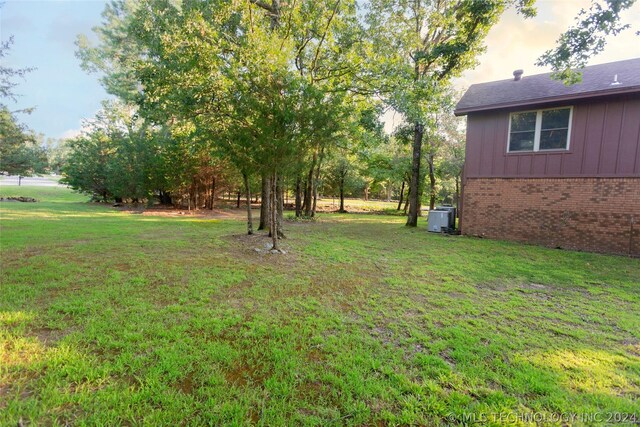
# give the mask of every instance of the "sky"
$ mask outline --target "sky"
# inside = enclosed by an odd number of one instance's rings
[[[13,35],[14,43],[3,65],[16,68],[37,67],[22,80],[15,91],[21,95],[18,102],[9,106],[13,109],[37,107],[31,115],[21,115],[21,120],[35,131],[51,138],[71,137],[79,133],[83,119],[90,119],[100,108],[100,102],[108,96],[100,85],[96,74],[88,74],[80,68],[80,62],[75,56],[75,41],[78,34],[91,34],[92,27],[100,24],[105,1],[95,0],[5,0],[0,9],[0,38],[3,42]],[[550,71],[534,66],[535,61],[544,51],[553,47],[558,36],[571,25],[580,9],[589,7],[589,0],[537,0],[538,16],[532,19],[525,20],[513,11],[506,12],[502,19],[491,31],[486,39],[487,49],[479,58],[479,64],[475,69],[467,71],[455,84],[460,91],[475,83],[512,78],[513,69],[524,69],[524,76]],[[624,21],[631,24],[632,28],[609,40],[605,52],[590,60],[589,65],[640,57],[640,36],[634,35],[640,28],[640,1],[624,14]],[[389,114],[385,118],[388,129],[400,120],[398,115]]]

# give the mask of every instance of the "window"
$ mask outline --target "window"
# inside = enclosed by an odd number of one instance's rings
[[[510,122],[508,148],[508,152],[519,152],[553,150],[564,150],[568,149],[572,111],[571,107],[563,108],[511,113],[510,118]]]

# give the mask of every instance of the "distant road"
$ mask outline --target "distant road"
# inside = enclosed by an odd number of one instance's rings
[[[58,180],[60,179],[60,176],[44,176],[42,177],[23,177],[21,180],[21,185],[26,186],[32,186],[55,187],[64,187],[64,185],[59,184]],[[18,176],[0,176],[0,186],[18,186]]]

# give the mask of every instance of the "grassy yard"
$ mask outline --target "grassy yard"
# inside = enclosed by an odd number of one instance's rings
[[[21,195],[39,198],[40,203],[1,203],[0,340],[0,425],[16,425],[19,420],[38,425],[399,425],[502,424],[526,424],[527,416],[552,417],[577,415],[569,424],[601,424],[610,417],[640,418],[640,260],[557,250],[464,237],[446,237],[404,227],[404,218],[372,215],[322,215],[318,221],[287,223],[286,256],[255,252],[269,241],[265,236],[244,237],[244,221],[142,216],[86,203],[84,198],[60,188],[0,187],[0,196]]]

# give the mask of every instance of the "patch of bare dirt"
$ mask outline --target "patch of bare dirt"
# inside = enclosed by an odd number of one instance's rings
[[[174,384],[174,387],[182,393],[188,395],[193,393],[194,387],[194,378],[193,371],[186,376]]]
[[[450,349],[447,349],[439,353],[440,356],[450,368],[455,369],[456,365],[456,364],[455,360],[451,357],[449,350]]]
[[[47,327],[39,327],[37,328],[32,328],[27,335],[28,336],[35,337],[43,346],[50,347],[54,346],[56,342],[57,342],[67,334],[63,331],[58,329],[54,329]]]
[[[252,235],[244,234],[236,234],[224,236],[223,239],[230,241],[231,244],[228,250],[231,254],[237,257],[253,263],[276,265],[278,266],[291,267],[296,266],[298,258],[297,254],[292,251],[292,248],[286,239],[282,239],[277,243],[281,252],[277,253],[271,251],[272,245],[272,240],[265,232],[257,232]]]
[[[232,368],[225,373],[225,379],[227,383],[242,387],[249,385],[262,385],[267,375],[262,373],[259,366],[250,364],[243,360],[239,363],[235,364]]]
[[[242,206],[241,208],[222,206],[212,209],[189,209],[166,206],[160,206],[146,207],[139,205],[123,205],[113,207],[122,212],[147,216],[174,217],[187,217],[201,219],[223,219],[246,220],[246,207]],[[252,211],[255,221],[259,221],[260,214],[259,210],[252,206]]]

